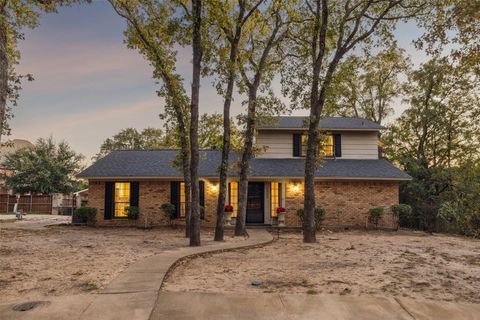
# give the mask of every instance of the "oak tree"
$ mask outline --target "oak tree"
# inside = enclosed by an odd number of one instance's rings
[[[425,10],[427,2],[415,0],[383,0],[379,1],[367,0],[352,1],[348,0],[342,1],[316,0],[297,3],[298,16],[302,18],[290,37],[292,44],[289,55],[290,60],[283,78],[284,92],[290,95],[296,106],[307,108],[310,112],[306,125],[308,132],[305,172],[304,213],[303,236],[304,242],[316,242],[314,215],[315,201],[315,178],[320,138],[319,124],[334,75],[341,61],[354,49],[363,44],[374,41],[379,42],[390,39],[396,21],[416,16]]]

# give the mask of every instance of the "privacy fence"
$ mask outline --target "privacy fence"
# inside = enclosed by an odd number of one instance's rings
[[[50,214],[52,211],[52,195],[22,195],[18,200],[18,210],[25,212]],[[0,195],[0,212],[13,212],[15,203],[17,203],[17,197],[14,195],[2,194],[4,195]]]

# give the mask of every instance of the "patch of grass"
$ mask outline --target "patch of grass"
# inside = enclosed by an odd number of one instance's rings
[[[318,291],[314,288],[310,288],[305,292],[310,295],[314,295],[318,294]]]
[[[84,282],[80,285],[84,291],[91,291],[99,289],[98,285],[93,282],[85,281],[87,282]]]
[[[409,251],[407,248],[401,255],[404,256],[417,256],[417,253]]]
[[[442,252],[441,254],[440,252],[440,256],[446,261],[451,261],[451,257],[446,253]]]
[[[339,294],[343,296],[344,295],[350,294],[351,293],[351,289],[347,287],[348,288],[344,288]]]
[[[464,258],[466,263],[470,265],[473,265],[480,266],[480,256],[465,255]]]

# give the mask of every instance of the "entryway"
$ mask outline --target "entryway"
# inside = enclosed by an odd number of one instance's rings
[[[246,223],[253,224],[264,224],[264,182],[248,182],[248,191],[246,213]]]

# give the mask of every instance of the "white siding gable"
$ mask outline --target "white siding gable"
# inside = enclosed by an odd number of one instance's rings
[[[334,131],[334,133],[341,133],[342,156],[341,159],[378,159],[378,139],[376,131],[344,131],[340,132]],[[256,157],[261,158],[293,158],[293,133],[298,132],[299,131],[279,130],[259,130],[259,131],[256,141],[258,148],[266,148]]]
[[[260,130],[256,142],[258,147],[261,148],[265,147],[267,149],[260,154],[256,157],[261,158],[293,158],[293,132],[287,131],[268,131]]]

